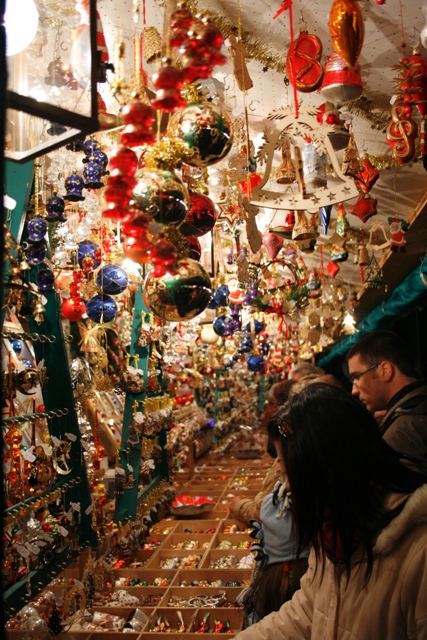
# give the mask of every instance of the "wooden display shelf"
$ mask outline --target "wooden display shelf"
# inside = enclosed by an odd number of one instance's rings
[[[192,619],[192,623],[189,632],[193,632],[196,633],[205,617],[209,612],[208,623],[210,624],[212,632],[214,628],[214,620],[218,619],[222,621],[229,621],[231,633],[226,633],[227,637],[232,636],[242,630],[243,622],[243,612],[241,609],[229,608],[201,608],[197,609]],[[216,636],[217,638],[219,634],[211,634]]]
[[[213,534],[178,533],[174,533],[169,536],[166,542],[162,545],[162,549],[179,550],[183,550],[191,552],[194,551],[205,551],[210,544],[211,543]],[[191,541],[196,543],[195,547],[191,549],[178,549],[177,545],[187,542],[185,541]]]
[[[155,553],[147,566],[150,570],[162,570],[162,563],[169,560],[172,561],[175,557],[181,560],[190,556],[199,556],[200,558],[197,564],[197,567],[193,566],[188,568],[199,568],[206,552],[205,550],[198,550],[196,551],[184,550],[160,549]],[[185,567],[173,566],[170,571],[176,571],[179,569],[184,569]]]
[[[234,532],[234,534],[243,535],[249,535],[247,530],[252,528],[241,522],[241,521],[230,518],[230,519],[225,520],[219,524],[217,532],[225,533],[225,528],[233,526],[237,527],[237,531]],[[231,533],[227,535],[231,535]]]
[[[178,633],[178,627],[181,623],[178,614],[178,610],[180,611],[187,631],[189,631],[191,626],[192,620],[195,613],[194,610],[186,608],[180,609],[158,607],[151,615],[143,630],[144,635],[148,633],[152,636],[153,632],[158,635],[158,632],[154,632],[149,631],[155,626],[158,620],[167,621],[171,627],[171,631],[167,633],[167,638],[173,633]],[[181,637],[183,635],[181,631]]]
[[[159,578],[172,581],[176,573],[176,569],[146,569],[145,567],[142,569],[131,569],[123,568],[114,570],[114,573],[116,580],[121,577],[132,578],[138,578],[147,582],[147,586],[159,588],[161,589],[170,586],[170,582],[163,586],[155,584],[154,580]],[[116,588],[122,588],[127,589],[127,587],[120,586]]]
[[[205,595],[211,597],[224,593],[226,597],[230,602],[234,603],[236,599],[242,591],[243,587],[227,587],[223,586],[213,587],[193,587],[195,586],[183,587],[178,586],[176,587],[170,587],[165,593],[159,606],[164,608],[173,609],[173,608],[180,609],[181,607],[193,609],[198,608],[197,605],[169,605],[170,598],[179,597],[187,601],[192,598],[197,598],[197,596]],[[217,607],[226,610],[233,607]]]
[[[247,569],[238,570],[238,576],[234,569],[210,569],[206,568],[202,571],[198,570],[182,570],[178,571],[172,582],[171,587],[187,588],[179,586],[185,581],[187,586],[191,586],[192,582],[203,580],[209,581],[211,583],[218,582],[213,588],[220,588],[227,587],[228,583],[239,582],[239,588],[247,587],[251,580],[253,570]],[[212,588],[212,587],[195,586],[192,588]]]
[[[209,530],[213,529],[217,530],[220,525],[218,520],[214,520],[207,519],[202,522],[198,519],[194,520],[187,519],[189,520],[179,520],[176,525],[174,529],[173,534],[182,534],[180,533],[192,534],[201,533],[206,534]],[[191,531],[186,532],[185,529],[189,529]]]
[[[210,568],[215,569],[215,567],[211,567],[211,563],[216,561],[225,556],[235,556],[237,559],[239,561],[250,553],[250,550],[234,549],[229,550],[217,549],[212,549],[207,552],[200,565],[199,568],[204,571],[205,569]],[[225,567],[223,568],[231,569],[236,572],[236,577],[241,570],[235,566],[231,567]]]
[[[230,550],[245,550],[249,552],[251,548],[241,548],[239,549],[237,545],[247,542],[253,542],[249,535],[245,536],[238,533],[237,534],[218,532],[213,538],[211,546],[211,550],[215,550],[220,549],[224,551],[228,550],[218,546],[223,542],[231,542],[232,546]]]

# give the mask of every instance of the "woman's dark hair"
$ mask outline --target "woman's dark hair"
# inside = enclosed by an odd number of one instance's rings
[[[417,474],[402,464],[397,453],[382,439],[376,422],[363,406],[347,393],[329,385],[315,383],[291,397],[287,404],[276,412],[269,422],[269,432],[280,440],[291,490],[295,533],[298,544],[298,553],[309,545],[313,546],[318,560],[320,556],[321,540],[326,524],[329,534],[329,556],[336,562],[337,570],[344,565],[348,579],[350,577],[351,559],[356,547],[360,548],[367,562],[366,582],[371,575],[373,563],[373,546],[376,535],[396,516],[398,511],[385,511],[384,499],[386,492],[410,493],[427,481],[427,477]]]

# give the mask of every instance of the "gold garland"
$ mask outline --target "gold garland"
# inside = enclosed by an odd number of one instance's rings
[[[176,168],[180,167],[182,163],[191,158],[193,154],[185,142],[177,138],[171,138],[164,136],[163,138],[147,148],[144,154],[144,160],[145,166],[149,169],[158,169],[172,171]]]
[[[369,122],[372,129],[380,130],[384,130],[390,118],[390,110],[375,110],[373,100],[369,99],[362,95],[360,98],[350,103],[346,104],[346,111],[351,114],[356,116]]]

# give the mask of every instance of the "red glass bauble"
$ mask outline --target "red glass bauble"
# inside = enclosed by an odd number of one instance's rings
[[[199,261],[201,256],[201,246],[199,241],[196,235],[190,235],[186,237],[186,240],[189,246],[190,250],[189,257],[194,260]]]
[[[165,239],[159,239],[151,248],[150,257],[152,262],[155,266],[164,267],[168,267],[174,263],[177,258],[177,254],[175,246],[172,243]]]
[[[179,70],[169,62],[166,62],[159,71],[158,73],[153,74],[152,81],[155,88],[157,90],[173,89],[177,91],[181,89],[183,85],[183,81],[181,71]]]
[[[192,24],[193,20],[193,16],[191,12],[184,8],[180,8],[172,13],[170,20],[170,27],[173,32],[177,29],[183,29],[188,30]]]
[[[123,120],[126,125],[139,125],[147,127],[151,127],[155,120],[156,114],[150,105],[146,104],[139,99],[135,99],[123,108],[122,115]]]
[[[124,255],[131,260],[139,264],[146,263],[150,261],[150,252],[152,245],[147,236],[133,237],[127,237],[123,243],[122,247]]]
[[[129,215],[129,211],[126,205],[126,200],[125,199],[123,206],[117,205],[113,202],[109,203],[106,209],[102,213],[103,217],[111,219],[117,221],[121,221]],[[129,199],[127,199],[127,202],[129,202]]]
[[[122,228],[123,234],[127,236],[138,237],[142,237],[146,234],[150,222],[147,216],[145,216],[142,212],[136,211],[130,215],[124,220],[122,222]]]
[[[121,137],[121,141],[123,145],[130,146],[140,146],[144,144],[153,144],[156,139],[156,132],[150,127],[147,128],[146,126],[137,124],[128,124],[122,132]]]
[[[223,43],[223,38],[220,30],[212,24],[208,23],[201,31],[200,36],[205,45],[214,49],[219,50]]]
[[[217,217],[217,212],[214,204],[210,198],[205,195],[198,193],[190,193],[190,208],[185,221],[179,230],[185,235],[203,236],[214,227]]]
[[[185,100],[181,98],[179,90],[173,89],[159,89],[156,93],[156,99],[152,101],[153,108],[166,112],[172,112],[184,108],[187,104]]]
[[[134,151],[127,147],[121,146],[110,156],[109,166],[110,172],[112,176],[118,175],[131,176],[135,173],[138,163],[138,159]]]
[[[80,320],[84,314],[86,309],[83,300],[79,299],[68,298],[63,302],[61,310],[62,316],[66,319],[74,322]]]
[[[137,182],[135,178],[131,176],[119,175],[109,176],[106,188],[104,191],[104,197],[107,202],[112,202],[118,205],[123,204],[123,199],[130,199],[132,196],[132,189],[136,186]]]
[[[182,62],[184,66],[182,73],[183,78],[186,83],[191,83],[198,79],[206,79],[211,77],[213,64],[211,54],[207,53],[202,54],[184,55],[182,57]]]

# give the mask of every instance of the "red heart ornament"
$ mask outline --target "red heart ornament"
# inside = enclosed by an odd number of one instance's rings
[[[356,173],[354,177],[357,187],[360,192],[367,193],[371,190],[374,185],[379,177],[379,173],[377,169],[374,168],[368,158],[365,157],[360,160],[360,170]]]
[[[324,71],[322,64],[320,62],[323,48],[320,39],[316,36],[305,31],[301,31],[294,45],[294,48],[291,47],[288,53],[286,63],[287,72],[289,80],[301,92],[307,93],[314,91],[319,88],[322,82]]]
[[[273,260],[274,260],[282,248],[284,244],[284,239],[268,231],[263,233],[263,242],[269,256]]]

